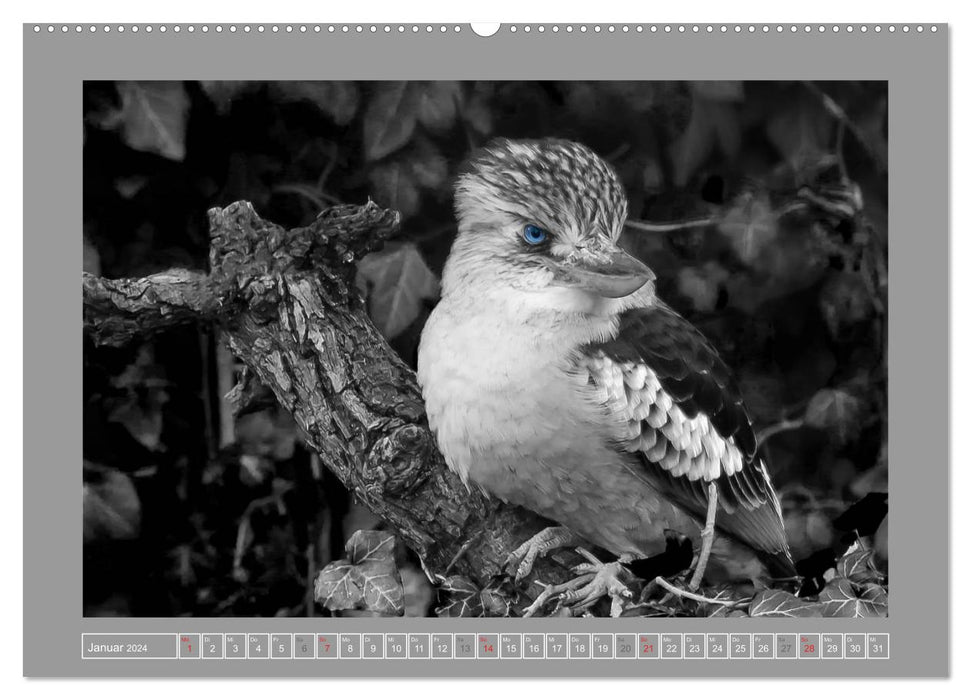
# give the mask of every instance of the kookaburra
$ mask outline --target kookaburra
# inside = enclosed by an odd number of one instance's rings
[[[458,232],[443,272],[441,300],[426,323],[419,346],[418,373],[430,423],[449,468],[490,495],[527,508],[560,524],[532,538],[514,553],[520,578],[528,572],[537,556],[579,537],[624,559],[648,557],[665,550],[665,530],[676,530],[699,544],[714,483],[717,487],[714,540],[707,572],[708,579],[754,579],[792,574],[781,511],[737,386],[719,355],[699,331],[656,297],[652,270],[617,245],[627,214],[627,197],[614,169],[585,146],[566,140],[496,141],[489,144],[458,180],[455,193]]]

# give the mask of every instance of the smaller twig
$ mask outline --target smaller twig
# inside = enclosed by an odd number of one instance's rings
[[[609,162],[613,163],[622,157],[631,149],[631,145],[628,141],[618,146],[615,150],[608,154],[605,159]]]
[[[715,616],[724,609],[733,609],[751,603],[751,597],[739,600],[732,600],[730,599],[722,601],[715,610],[711,611],[708,617],[713,617]]]
[[[309,201],[316,207],[318,211],[322,211],[333,205],[338,205],[342,203],[340,199],[322,190],[314,189],[312,186],[301,183],[295,183],[291,184],[282,184],[272,188],[273,193],[291,194],[305,198]]]
[[[689,590],[693,591],[698,589],[703,578],[710,554],[715,532],[715,522],[718,497],[717,485],[713,480],[708,487],[708,507],[705,527],[702,531],[702,544],[697,565],[689,584]]]
[[[213,612],[214,615],[220,615],[226,610],[232,607],[235,603],[238,600],[245,595],[247,591],[247,587],[240,587],[237,591],[231,594],[214,607]]]
[[[245,574],[242,571],[242,560],[248,545],[247,539],[251,529],[250,523],[248,515],[244,514],[238,526],[234,551],[233,566],[234,578],[238,579]]]
[[[805,422],[803,417],[795,419],[785,419],[775,424],[768,426],[757,434],[757,443],[760,445],[764,444],[769,438],[779,433],[798,429],[803,427]]]
[[[455,565],[477,540],[478,540],[481,533],[471,538],[464,543],[462,545],[450,561],[442,575],[446,577]]]
[[[726,605],[728,601],[710,598],[688,591],[678,588],[671,584],[659,576],[655,578],[655,582],[675,596],[681,598],[688,599],[702,603],[722,606]],[[734,601],[729,604],[736,605],[743,604],[744,601]]]
[[[842,123],[853,136],[867,154],[881,170],[886,170],[887,164],[883,157],[875,152],[867,140],[861,128],[852,121],[841,106],[829,95],[817,85],[811,81],[802,81],[804,86],[819,99],[823,107],[837,122]]]
[[[319,191],[323,191],[325,185],[337,162],[338,148],[336,143],[332,141],[328,141],[327,146],[323,147],[328,158],[328,160],[321,172],[316,184]]]
[[[777,220],[781,219],[791,214],[799,212],[799,213],[807,211],[809,207],[808,203],[797,199],[788,202],[773,212],[774,215]]]
[[[438,585],[444,582],[446,578],[444,575],[435,573],[430,569],[421,556],[419,556],[418,559],[422,570],[429,582],[430,582],[434,585]]]
[[[652,233],[661,233],[672,232],[692,228],[699,228],[719,223],[719,218],[715,217],[704,218],[665,222],[651,222],[629,219],[625,222],[625,226],[640,231]]]

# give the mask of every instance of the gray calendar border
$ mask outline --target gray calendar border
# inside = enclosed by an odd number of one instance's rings
[[[612,32],[511,33],[505,26],[492,38],[478,37],[464,24],[461,32],[379,33],[288,33],[224,32],[130,32],[76,31],[48,33],[44,24],[40,33],[24,25],[24,674],[31,676],[460,676],[812,676],[941,676],[949,673],[949,301],[949,97],[948,30],[903,33],[830,31],[760,32],[684,32]],[[888,80],[890,97],[890,426],[892,603],[889,620],[711,620],[563,619],[519,620],[363,619],[85,619],[81,617],[81,502],[76,485],[82,441],[78,274],[81,267],[81,86],[84,79],[405,79],[737,79]],[[645,665],[626,661],[345,661],[324,667],[314,662],[80,661],[77,644],[82,632],[280,632],[283,625],[291,632],[786,632],[890,632],[893,660],[852,663],[833,661],[653,661]]]

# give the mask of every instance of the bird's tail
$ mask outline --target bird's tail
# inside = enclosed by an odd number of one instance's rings
[[[776,553],[760,552],[757,553],[760,560],[766,568],[767,572],[769,578],[775,581],[786,582],[797,582],[799,577],[794,563],[788,550],[784,550]]]
[[[776,553],[771,553],[755,549],[749,545],[729,537],[715,537],[712,547],[712,555],[708,563],[705,578],[711,584],[748,581],[768,587],[778,587],[775,582],[793,581],[797,574],[796,569],[788,552],[784,550]]]

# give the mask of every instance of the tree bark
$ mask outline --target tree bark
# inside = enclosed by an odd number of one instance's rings
[[[418,556],[432,580],[451,574],[465,575],[482,588],[497,583],[506,554],[546,524],[529,511],[499,504],[465,487],[446,466],[429,429],[415,375],[374,328],[354,283],[354,261],[380,246],[398,228],[398,214],[375,206],[339,206],[324,211],[311,226],[288,230],[259,218],[247,201],[210,211],[210,272],[175,270],[140,279],[110,280],[83,274],[84,328],[96,343],[116,346],[175,325],[202,320],[217,324],[248,371],[232,398],[245,403],[254,378],[271,389],[282,406],[291,412],[309,444],[355,496],[387,523]],[[521,601],[514,601],[513,613],[520,612],[541,589],[534,580],[557,584],[567,578],[568,571],[555,561],[539,562]]]

